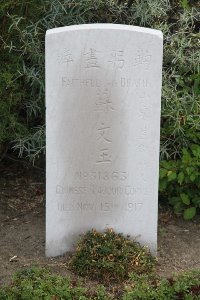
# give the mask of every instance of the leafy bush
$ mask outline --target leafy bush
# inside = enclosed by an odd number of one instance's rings
[[[71,260],[70,265],[73,271],[82,276],[86,276],[93,279],[99,280],[105,283],[116,282],[120,282],[128,278],[129,274],[133,272],[138,274],[146,272],[151,272],[155,263],[155,259],[150,254],[147,248],[141,246],[137,243],[126,238],[119,234],[114,233],[112,229],[107,229],[105,232],[101,233],[94,230],[90,231],[84,235],[78,244],[76,251]]]
[[[44,123],[44,83],[40,78],[37,71],[37,65],[44,69],[44,54],[41,59],[37,55],[37,61],[34,55],[37,45],[33,48],[28,50],[28,45],[24,34],[19,41],[19,31],[22,32],[22,28],[28,27],[28,22],[34,22],[36,18],[41,16],[40,11],[41,7],[38,7],[40,1],[23,1],[19,0],[15,1],[11,1],[2,0],[0,5],[1,39],[0,53],[2,58],[0,63],[2,72],[0,79],[0,95],[1,99],[0,112],[1,119],[0,134],[0,154],[5,149],[9,149],[14,145],[22,151],[20,147],[23,139],[27,140],[31,135],[30,144],[27,153],[23,147],[24,154],[30,153],[29,158],[33,158],[29,150],[33,145],[36,155],[39,148],[35,147],[35,134]],[[43,135],[40,144],[40,153],[44,153],[43,145],[45,141],[45,135]],[[25,54],[25,48],[30,52]],[[15,45],[20,45],[18,50]],[[32,58],[30,59],[30,53],[32,53]],[[34,37],[29,36],[30,40]],[[22,46],[22,39],[24,44]]]
[[[192,219],[196,215],[197,211],[200,207],[200,145],[191,144],[188,149],[184,148],[182,152],[182,156],[181,159],[174,161],[162,161],[160,168],[160,184],[159,188],[162,196],[167,198],[174,209],[174,212],[178,215],[183,215],[186,220]]]

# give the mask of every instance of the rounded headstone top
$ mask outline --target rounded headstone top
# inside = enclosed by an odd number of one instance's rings
[[[155,35],[161,38],[163,38],[163,35],[161,31],[159,30],[148,28],[136,26],[119,24],[103,23],[97,23],[93,24],[87,24],[75,25],[60,27],[47,30],[46,34],[48,35],[58,33],[70,31],[83,30],[100,29],[100,30],[104,29],[111,30],[117,30],[134,31],[134,32],[150,34]]]

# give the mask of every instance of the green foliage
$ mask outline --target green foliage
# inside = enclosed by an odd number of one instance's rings
[[[0,287],[0,299],[3,300],[70,300],[112,300],[116,299],[127,300],[160,300],[179,299],[192,300],[199,299],[200,295],[200,271],[192,271],[180,274],[168,279],[161,279],[153,275],[131,273],[129,279],[126,283],[125,289],[120,290],[120,293],[117,297],[106,290],[104,286],[95,286],[95,291],[91,291],[91,284],[84,289],[75,279],[71,280],[62,276],[53,274],[48,270],[33,267],[35,268],[21,270],[15,274],[13,282],[10,286]]]
[[[131,271],[138,274],[146,272],[151,272],[155,263],[155,259],[150,254],[146,247],[141,247],[139,244],[128,239],[119,234],[114,233],[112,229],[107,229],[105,232],[101,233],[94,230],[90,231],[82,237],[78,245],[75,253],[71,260],[70,265],[73,271],[82,276],[86,276],[90,278],[98,280],[105,283],[115,282],[120,282],[128,278]]]
[[[176,159],[181,156],[182,149],[193,143],[200,143],[200,124],[199,120],[200,110],[200,97],[199,50],[199,41],[198,24],[200,20],[200,11],[198,7],[182,11],[179,9],[177,16],[172,14],[172,18],[176,19],[176,24],[165,24],[164,33],[165,37],[164,54],[163,90],[162,105],[161,134],[161,159]]]
[[[44,126],[39,126],[35,128],[34,132],[27,135],[23,138],[20,138],[20,137],[14,140],[15,144],[13,147],[14,150],[18,150],[19,151],[19,155],[23,157],[24,153],[28,155],[29,159],[33,162],[34,165],[35,160],[39,158],[42,155],[40,154],[44,154],[46,149],[45,144],[45,126],[43,125]]]
[[[27,44],[26,38],[23,32],[22,28],[27,26],[27,20],[34,21],[36,16],[34,12],[40,1],[17,1],[7,1],[3,0],[0,4],[0,20],[2,29],[0,38],[2,43],[0,48],[1,58],[2,58],[0,63],[2,72],[0,78],[0,95],[1,99],[0,112],[1,119],[0,132],[0,147],[2,144],[7,145],[11,148],[13,144],[16,145],[18,140],[26,139],[36,133],[38,126],[44,125],[44,82],[38,80],[38,73],[34,71],[37,67],[34,63],[33,59],[30,59],[30,55],[25,55],[24,49],[26,48]],[[37,56],[37,63],[44,67],[44,57],[42,62]],[[33,56],[37,45],[35,43],[35,47],[32,51]],[[19,38],[19,33],[23,33],[23,37]],[[24,153],[31,158],[31,153]],[[19,49],[17,49],[15,45],[19,44]],[[37,10],[38,17],[40,16],[38,8]],[[45,141],[45,136],[43,136],[43,141]],[[22,38],[24,42],[22,47]]]
[[[200,271],[191,271],[193,272],[184,273],[180,275],[173,278],[165,279],[159,279],[154,276],[150,277],[147,275],[140,275],[132,274],[131,279],[134,287],[127,286],[126,291],[122,299],[125,300],[138,300],[142,299],[149,300],[158,300],[181,299],[185,299],[190,300],[199,299],[200,295]]]
[[[17,59],[13,57],[13,61],[7,60],[5,64],[4,58],[6,61],[6,54],[0,62],[1,69],[5,70],[0,77],[0,97],[1,101],[0,110],[0,116],[1,120],[0,125],[0,142],[11,141],[17,137],[15,136],[26,134],[28,130],[24,122],[24,118],[23,114],[24,108],[22,104],[24,98],[26,93],[21,87],[22,83],[20,80],[16,80],[16,70]]]
[[[90,299],[86,295],[86,290],[82,288],[77,284],[77,286],[73,284],[69,279],[56,275],[51,274],[48,270],[35,268],[26,269],[16,273],[12,286],[3,288],[0,291],[0,300],[19,300],[17,299],[25,300],[31,299],[38,300],[36,299],[55,300],[61,299],[72,300],[83,300]]]
[[[182,152],[182,155],[181,159],[168,161],[162,161],[160,171],[160,185],[159,187],[162,197],[167,198],[169,202],[173,207],[174,211],[177,215],[183,215],[185,220],[189,220],[193,218],[196,214],[200,207],[200,145],[191,144],[188,149],[184,148]]]
[[[188,0],[182,0],[180,1],[183,8],[185,9],[189,9],[190,7],[189,2],[188,4]]]

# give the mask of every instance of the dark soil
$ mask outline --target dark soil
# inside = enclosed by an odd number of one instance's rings
[[[9,283],[14,272],[24,267],[29,267],[35,265],[42,267],[49,267],[54,271],[60,274],[74,276],[68,269],[68,254],[55,258],[46,258],[44,253],[45,251],[45,199],[44,192],[45,190],[43,170],[31,171],[18,170],[10,166],[0,170],[0,284]],[[170,276],[175,272],[192,269],[200,269],[200,237],[199,233],[200,227],[200,217],[193,221],[187,222],[180,218],[175,217],[169,209],[160,208],[158,232],[158,264],[157,271],[160,276]]]

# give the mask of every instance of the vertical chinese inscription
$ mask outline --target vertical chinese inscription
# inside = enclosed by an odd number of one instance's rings
[[[96,131],[97,151],[96,160],[96,164],[104,164],[111,163],[112,161],[112,125],[110,121],[109,123],[107,116],[114,111],[113,104],[111,98],[111,92],[108,87],[104,87],[102,88],[98,88],[97,91],[97,99],[95,102],[94,112],[96,115],[98,112],[100,116],[99,121],[97,124]]]

